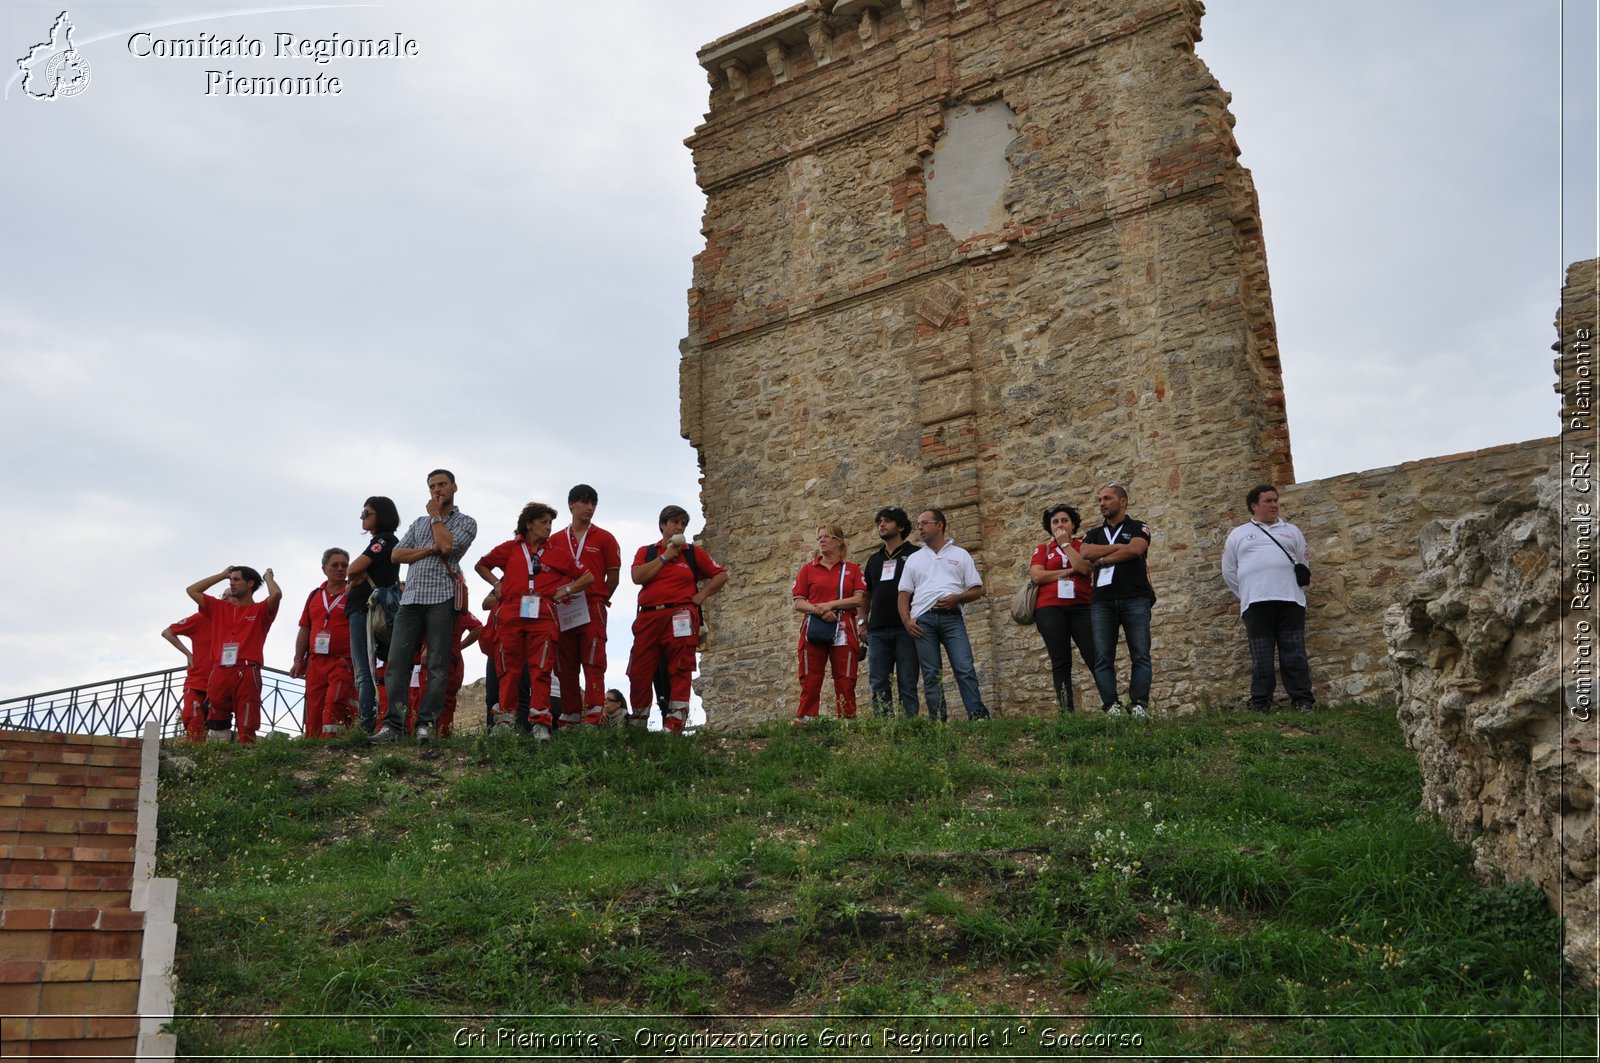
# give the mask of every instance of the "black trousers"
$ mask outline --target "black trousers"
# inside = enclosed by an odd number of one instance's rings
[[[1086,604],[1079,606],[1049,606],[1035,610],[1035,624],[1043,640],[1049,656],[1056,702],[1067,711],[1076,711],[1071,680],[1072,667],[1071,650],[1075,643],[1080,657],[1092,673],[1095,655],[1090,607]]]

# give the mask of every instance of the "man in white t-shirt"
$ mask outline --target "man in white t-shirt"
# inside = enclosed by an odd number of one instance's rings
[[[947,654],[969,720],[986,720],[990,715],[982,700],[973,655],[963,618],[962,604],[982,597],[983,585],[970,554],[948,538],[945,516],[941,510],[931,509],[921,512],[917,524],[923,548],[906,558],[899,587],[898,606],[903,625],[917,643],[917,652],[930,719],[947,720],[942,680],[941,644]]]
[[[1315,708],[1305,637],[1306,597],[1297,579],[1296,564],[1309,566],[1306,540],[1298,528],[1280,519],[1278,493],[1274,485],[1264,484],[1253,487],[1246,497],[1252,520],[1235,528],[1228,536],[1223,550],[1222,575],[1229,588],[1239,599],[1252,660],[1250,709],[1264,713],[1270,711],[1275,685],[1274,653],[1283,674],[1283,684],[1295,709],[1310,714]]]

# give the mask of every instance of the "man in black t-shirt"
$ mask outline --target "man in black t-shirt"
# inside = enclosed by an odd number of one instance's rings
[[[908,717],[918,716],[917,676],[919,669],[916,642],[902,624],[898,607],[898,591],[905,558],[918,550],[918,546],[907,541],[911,526],[908,514],[899,507],[884,507],[875,516],[878,533],[884,544],[865,562],[864,574],[869,590],[864,616],[868,634],[869,678],[874,715],[892,716],[890,676],[896,677],[902,711]]]
[[[1118,630],[1125,634],[1130,658],[1129,714],[1137,718],[1146,718],[1152,679],[1150,622],[1155,596],[1148,577],[1146,557],[1151,541],[1151,530],[1143,520],[1127,515],[1128,494],[1120,484],[1110,483],[1098,490],[1097,501],[1104,523],[1084,536],[1081,554],[1095,568],[1091,615],[1096,656],[1094,678],[1106,714],[1120,717],[1123,711],[1117,700],[1115,660]]]

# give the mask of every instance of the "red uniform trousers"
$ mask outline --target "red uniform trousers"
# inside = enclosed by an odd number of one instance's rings
[[[464,662],[458,650],[452,656],[447,673],[447,681],[443,706],[436,724],[436,733],[438,738],[449,738],[460,689],[464,682]],[[406,729],[408,734],[414,733],[422,695],[428,683],[428,669],[422,666],[417,675],[417,685],[409,688]]]
[[[304,728],[306,737],[320,739],[333,737],[351,725],[357,710],[355,683],[351,657],[315,654],[309,660],[305,677],[305,695]]]
[[[607,605],[603,599],[589,598],[591,618],[588,623],[560,633],[556,671],[562,693],[563,717],[577,712],[582,705],[582,723],[598,726],[606,721],[604,711],[607,631],[606,627]],[[580,669],[582,678],[581,688],[579,684]]]
[[[191,742],[205,742],[206,719],[208,711],[206,690],[202,687],[192,687],[186,686],[182,693],[181,719],[186,735]]]
[[[244,664],[225,666],[219,664],[213,670],[207,684],[207,696],[209,704],[208,720],[212,722],[231,722],[240,743],[254,742],[260,721],[260,666],[256,664]]]
[[[501,618],[499,629],[499,658],[500,706],[503,713],[508,705],[514,710],[519,703],[521,675],[526,668],[530,682],[529,724],[551,727],[551,678],[555,670],[559,630],[554,616],[542,616],[537,618]]]
[[[631,711],[635,715],[647,715],[654,698],[654,677],[661,661],[665,656],[670,680],[668,707],[663,718],[663,728],[673,733],[680,733],[687,719],[692,679],[695,669],[700,621],[699,610],[693,606],[671,606],[666,608],[639,612],[633,627],[633,642],[628,669]],[[686,610],[690,613],[689,635],[676,637],[673,632],[673,616]]]
[[[846,644],[827,646],[813,644],[805,638],[805,625],[802,621],[798,652],[801,691],[797,718],[816,718],[819,714],[821,690],[824,678],[824,668],[830,664],[833,675],[837,718],[854,719],[856,715],[856,695],[858,656],[856,635],[853,623],[841,615],[841,623],[846,625]]]

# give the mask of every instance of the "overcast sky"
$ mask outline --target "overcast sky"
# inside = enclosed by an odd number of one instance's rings
[[[60,7],[6,4],[0,184],[6,240],[0,284],[0,439],[15,496],[1,532],[10,560],[0,571],[0,698],[181,664],[157,633],[191,610],[183,586],[232,562],[276,568],[286,602],[268,645],[268,664],[285,667],[322,548],[362,546],[356,514],[367,494],[393,496],[407,522],[422,511],[425,472],[442,464],[458,473],[461,506],[481,523],[471,560],[508,535],[523,501],[563,502],[571,483],[591,482],[602,496],[597,522],[618,534],[626,563],[668,501],[697,506],[695,454],[678,433],[677,355],[703,203],[684,144],[706,111],[707,87],[696,49],[781,7],[763,0],[620,0],[590,5],[537,2],[244,9],[228,5],[72,6],[76,44],[92,72],[84,93],[46,103],[24,97],[13,61],[46,37]],[[1200,53],[1233,99],[1237,136],[1259,192],[1299,479],[1555,434],[1551,325],[1565,262],[1595,255],[1595,30],[1592,4],[1556,0],[1209,0]],[[416,38],[415,58],[317,63],[270,56],[274,35]],[[297,99],[205,96],[207,68],[249,75],[339,76],[341,96]],[[141,29],[162,36],[262,37],[264,58],[179,59],[131,56],[127,38]],[[614,614],[611,679],[622,685],[633,596],[626,582]]]

